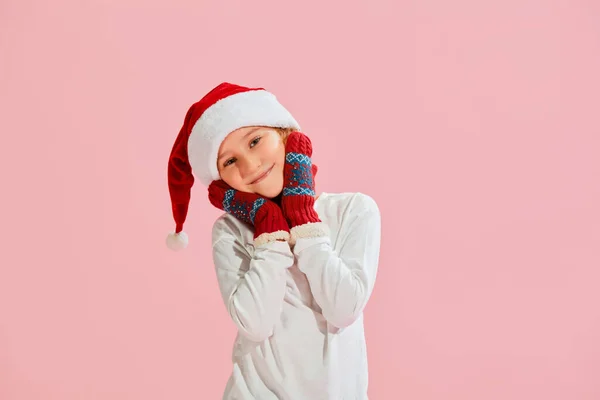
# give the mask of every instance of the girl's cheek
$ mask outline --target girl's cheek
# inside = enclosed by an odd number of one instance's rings
[[[246,188],[246,186],[244,184],[244,182],[238,170],[236,168],[235,173],[235,175],[233,181],[235,182],[236,186],[242,188],[240,187]]]
[[[263,148],[266,152],[271,153],[276,152],[279,148],[280,143],[279,138],[277,133],[273,134],[270,134],[264,144]]]

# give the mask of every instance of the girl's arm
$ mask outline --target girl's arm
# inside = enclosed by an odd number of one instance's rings
[[[379,210],[374,200],[369,196],[359,193],[354,200],[351,213],[346,216],[339,233],[339,240],[343,241],[339,255],[333,250],[329,236],[310,238],[298,238],[293,251],[296,256],[299,269],[306,275],[316,302],[321,307],[323,316],[333,325],[339,328],[347,327],[360,316],[372,292],[378,268],[381,232],[381,220]]]
[[[213,242],[212,251],[217,277],[222,298],[231,317],[241,334],[253,341],[261,342],[272,335],[274,325],[276,320],[280,318],[282,304],[286,287],[286,269],[294,263],[294,257],[287,242],[283,241],[275,241],[255,248],[254,257],[250,256],[244,247],[231,231],[226,220],[217,220],[213,228]]]

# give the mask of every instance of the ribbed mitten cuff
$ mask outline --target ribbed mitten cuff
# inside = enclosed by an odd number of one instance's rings
[[[303,195],[292,195],[288,196],[284,196],[282,200],[282,207],[284,215],[291,228],[308,223],[312,223],[321,222],[321,221],[314,207],[315,200],[313,196]]]
[[[288,224],[284,217],[282,210],[275,204],[271,202],[267,202],[261,206],[254,218],[254,225],[255,229],[254,238],[254,245],[257,246],[277,240],[282,239],[288,241],[290,237],[290,232]]]

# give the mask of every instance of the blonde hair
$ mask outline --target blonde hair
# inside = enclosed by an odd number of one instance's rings
[[[293,128],[275,128],[273,129],[277,130],[280,135],[280,136],[282,139],[284,146],[286,145],[287,139],[290,134],[295,131],[297,131],[297,129]]]

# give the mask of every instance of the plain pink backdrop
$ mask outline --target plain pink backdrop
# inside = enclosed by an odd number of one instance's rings
[[[184,253],[169,252],[163,240],[173,227],[166,179],[167,159],[188,107],[221,81],[268,88],[290,110],[313,140],[318,189],[329,192],[360,191],[373,196],[382,210],[383,226],[380,272],[366,315],[371,400],[526,400],[600,400],[600,73],[600,6],[592,1],[334,1],[279,2],[275,1],[2,1],[0,5],[0,113],[2,194],[0,280],[0,400],[219,399],[231,369],[231,347],[236,333],[219,295],[210,253],[210,227],[220,212],[208,204],[205,187],[195,186],[186,228],[192,241]]]

